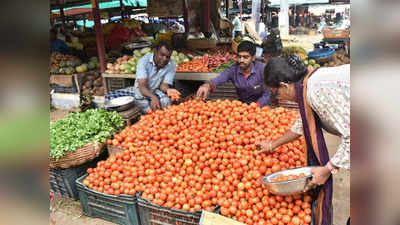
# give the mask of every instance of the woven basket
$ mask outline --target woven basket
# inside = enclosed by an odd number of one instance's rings
[[[107,150],[110,157],[112,154],[116,154],[117,152],[126,151],[127,149],[122,148],[112,145],[107,145]]]
[[[344,39],[349,38],[350,32],[350,30],[335,30],[325,29],[327,30],[323,30],[322,32],[325,39]]]
[[[51,75],[50,78],[49,83],[52,84],[56,84],[62,87],[71,87],[73,86],[73,82],[74,76],[72,75]]]
[[[63,168],[63,169],[72,167],[80,165],[92,160],[98,157],[102,152],[104,150],[105,144],[101,143],[93,142],[95,143],[90,143],[83,146],[83,147],[79,148],[74,152],[69,152],[64,155],[64,156],[57,160],[54,158],[49,158],[49,164],[50,168]]]
[[[236,42],[233,38],[232,40],[232,44],[231,47],[233,52],[237,54],[239,43],[240,45],[240,42]]]
[[[217,40],[213,40],[199,39],[188,39],[190,40],[186,40],[186,44],[187,48],[192,49],[208,49],[215,48],[217,45]]]

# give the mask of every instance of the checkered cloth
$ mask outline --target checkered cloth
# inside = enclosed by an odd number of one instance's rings
[[[138,97],[135,93],[135,88],[133,87],[129,87],[124,89],[120,89],[110,93],[105,96],[107,100],[108,100],[119,97],[127,96],[131,96],[135,98],[134,101],[135,104],[142,109],[142,110],[145,114],[150,108],[150,100],[146,98],[138,98]],[[165,108],[166,106],[171,105],[171,101],[168,96],[168,95],[158,89],[157,89],[152,92],[160,99],[161,108]]]
[[[107,94],[105,97],[108,100],[115,98],[126,96],[130,96],[135,97],[135,94],[134,87],[126,87],[128,88],[116,90]]]

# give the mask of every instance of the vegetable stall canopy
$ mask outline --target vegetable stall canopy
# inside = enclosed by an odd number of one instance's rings
[[[123,5],[127,7],[147,7],[147,0],[123,0]],[[105,2],[101,2],[99,3],[99,7],[100,9],[104,9],[120,7],[120,1],[118,0],[114,0],[112,1]],[[83,4],[83,5],[68,7],[64,8],[64,12],[66,16],[67,15],[70,10],[82,9],[91,10],[91,4]],[[54,9],[50,12],[58,12],[61,10],[57,9]]]
[[[330,3],[330,0],[288,0],[288,4],[291,6],[292,5],[301,5],[318,4],[326,4]],[[270,0],[270,4],[267,6],[274,7],[280,7],[280,0]]]
[[[329,10],[334,10],[334,12],[345,12],[345,11],[350,9],[350,4],[340,4],[336,5],[332,4],[328,4],[328,5],[310,5],[308,11],[316,16],[319,16],[325,14],[326,11]]]

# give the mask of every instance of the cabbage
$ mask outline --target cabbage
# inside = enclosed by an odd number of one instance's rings
[[[134,58],[132,58],[128,60],[128,63],[132,65],[136,65],[136,59]]]
[[[177,56],[178,54],[178,52],[174,50],[172,53],[172,56]]]
[[[91,70],[95,69],[97,66],[95,61],[90,61],[88,65],[88,69]]]
[[[151,52],[151,49],[147,47],[142,49],[141,49],[140,53],[143,55],[147,54],[147,53]]]
[[[88,64],[82,64],[81,66],[85,72],[86,70],[87,72],[88,67]]]
[[[179,53],[178,55],[181,60],[183,60],[185,57],[186,56],[182,53]]]
[[[128,64],[130,63],[125,63],[127,64],[124,64],[120,66],[120,70],[124,70],[124,71],[130,68],[132,66]]]
[[[139,57],[141,57],[142,56],[139,50],[134,50],[133,54],[134,52],[134,56]]]

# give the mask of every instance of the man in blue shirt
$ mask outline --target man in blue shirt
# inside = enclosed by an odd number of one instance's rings
[[[67,52],[68,47],[65,42],[59,39],[57,39],[57,30],[55,29],[51,29],[50,32],[50,53],[57,52],[58,52],[62,54],[66,54]]]
[[[172,53],[172,47],[167,43],[161,40],[154,48],[154,53],[148,53],[139,60],[137,67],[136,78],[134,86],[111,93],[106,96],[107,99],[123,96],[133,96],[135,99],[135,104],[142,108],[143,112],[146,113],[150,110],[154,110],[161,109],[171,104],[170,96],[176,94],[181,95],[177,90],[169,87],[174,84],[173,83],[176,72],[176,63],[170,58]]]

